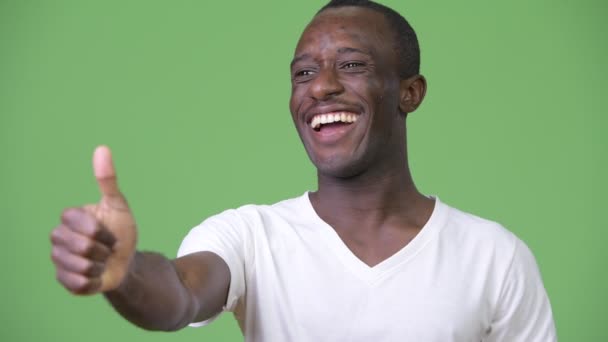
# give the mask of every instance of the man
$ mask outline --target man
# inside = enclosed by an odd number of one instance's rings
[[[451,208],[436,198],[424,196],[415,187],[408,168],[405,123],[407,115],[417,109],[425,95],[426,81],[419,73],[419,50],[415,32],[398,13],[369,1],[331,1],[313,19],[301,36],[291,65],[292,91],[290,106],[293,120],[308,154],[318,171],[318,190],[269,206],[246,206],[211,217],[190,232],[181,245],[178,259],[170,260],[161,255],[136,251],[136,224],[118,187],[109,149],[101,146],[94,153],[94,170],[103,196],[99,204],[64,210],[61,225],[52,232],[53,254],[58,280],[74,294],[102,293],[127,320],[151,330],[176,330],[189,325],[205,325],[225,309],[234,312],[247,341],[556,341],[550,305],[532,254],[523,243],[500,225]]]

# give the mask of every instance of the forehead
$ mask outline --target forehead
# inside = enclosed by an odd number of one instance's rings
[[[301,36],[295,51],[296,56],[305,53],[309,53],[309,50],[326,50],[324,49],[336,50],[342,47],[347,47],[362,48],[375,53],[381,53],[385,50],[392,50],[393,37],[389,28],[383,15],[371,9],[350,6],[350,7],[331,8],[317,14],[305,29]]]

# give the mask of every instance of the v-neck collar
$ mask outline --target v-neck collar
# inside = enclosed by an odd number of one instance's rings
[[[432,240],[439,234],[445,223],[449,209],[449,207],[440,201],[438,197],[430,196],[436,201],[431,215],[429,219],[418,233],[410,242],[388,258],[377,264],[371,267],[358,258],[346,245],[334,229],[317,214],[310,200],[308,191],[302,196],[303,206],[314,225],[319,227],[318,232],[327,246],[350,271],[363,280],[371,285],[374,285],[397,270],[399,265],[400,266],[413,258]]]

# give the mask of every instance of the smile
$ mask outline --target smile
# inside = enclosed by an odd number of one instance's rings
[[[317,132],[321,131],[322,127],[330,125],[333,126],[342,126],[349,125],[357,121],[359,115],[354,113],[348,112],[332,112],[328,113],[318,114],[313,117],[310,123],[310,127]]]

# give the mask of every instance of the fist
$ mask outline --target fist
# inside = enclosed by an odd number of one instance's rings
[[[130,268],[135,252],[137,236],[136,225],[126,200],[119,190],[113,165],[110,150],[104,146],[96,148],[93,159],[93,168],[102,196],[99,203],[76,208],[65,209],[61,217],[61,224],[52,231],[51,236],[52,249],[51,258],[55,266],[57,279],[66,289],[75,294],[91,294],[108,291],[115,289],[122,283]]]

